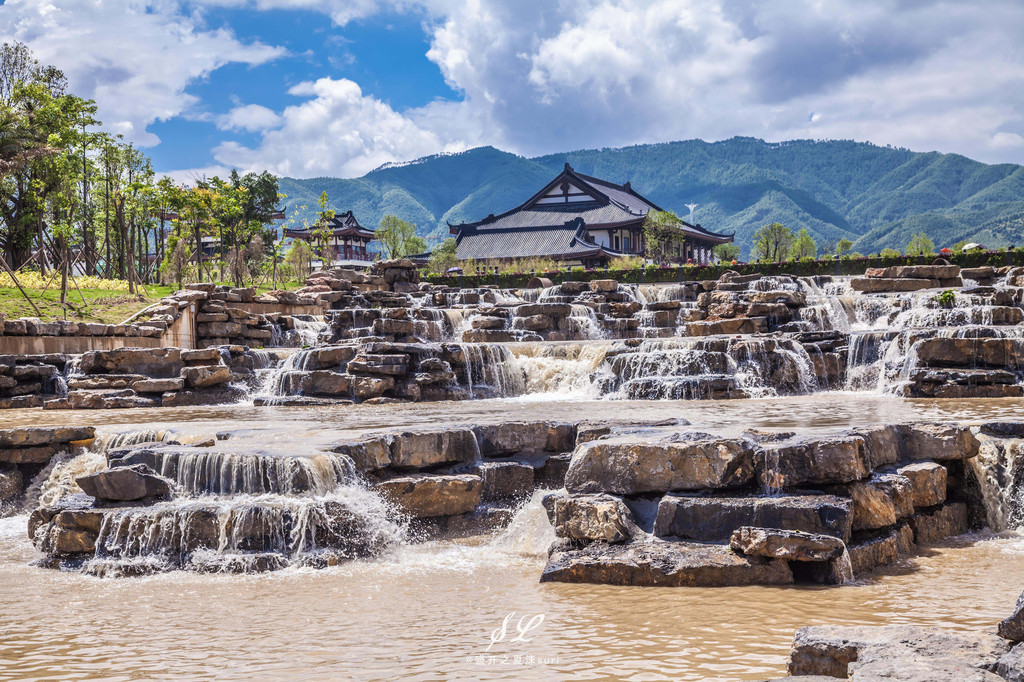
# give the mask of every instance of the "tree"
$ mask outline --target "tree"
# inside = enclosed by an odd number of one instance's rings
[[[168,237],[164,260],[161,266],[161,271],[167,276],[172,277],[178,288],[182,289],[184,276],[187,269],[190,258],[184,241],[178,235],[174,234]]]
[[[754,246],[752,254],[755,259],[773,262],[779,262],[785,259],[791,250],[796,237],[790,229],[777,222],[764,226],[753,234]]]
[[[716,246],[713,250],[714,255],[724,262],[732,262],[738,258],[740,251],[740,247],[734,243],[724,243]]]
[[[375,238],[383,245],[385,258],[395,258],[424,252],[426,248],[425,241],[415,235],[415,226],[393,215],[386,215],[380,222],[379,226],[375,233]]]
[[[805,228],[802,228],[796,236],[789,252],[790,259],[797,260],[816,257],[817,253],[817,247],[814,240]]]
[[[449,269],[456,266],[458,262],[457,255],[457,241],[453,238],[446,238],[442,244],[433,251],[428,262],[428,268],[432,273],[443,274]]]
[[[923,231],[914,234],[908,243],[905,251],[906,255],[929,255],[935,253],[935,246],[933,241]]]
[[[835,250],[835,255],[840,256],[845,255],[851,251],[854,245],[852,241],[846,238],[842,238],[836,245]]]
[[[643,223],[643,231],[646,256],[658,264],[664,264],[673,257],[681,257],[685,236],[681,228],[683,222],[674,213],[663,211],[649,211]]]
[[[960,240],[952,245],[950,248],[953,253],[961,253],[965,245],[969,243],[967,240]]]
[[[883,248],[879,254],[881,258],[897,258],[901,256],[900,252],[898,250],[890,248]]]
[[[314,256],[312,249],[304,240],[295,240],[291,248],[285,256],[284,263],[291,271],[294,277],[300,281],[304,281],[309,275],[311,271],[311,263]]]

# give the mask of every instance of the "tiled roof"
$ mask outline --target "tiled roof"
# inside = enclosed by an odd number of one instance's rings
[[[468,230],[461,234],[458,242],[457,255],[458,260],[566,256],[595,254],[602,251],[614,256],[618,253],[587,240],[581,221],[576,220],[564,221],[560,225],[507,228]]]
[[[630,224],[640,224],[651,210],[660,211],[659,207],[632,190],[628,183],[621,185],[578,173],[566,164],[565,170],[532,198],[518,207],[498,216],[490,216],[478,222],[450,225],[452,233],[458,234],[460,241],[474,234],[498,230],[502,231],[523,230],[534,228],[556,228],[575,218],[581,218],[589,229]],[[570,179],[575,183],[585,185],[594,200],[567,204],[536,203],[546,192],[565,179]],[[682,221],[680,227],[683,232],[697,239],[718,243],[732,241],[732,236],[714,233],[697,226]],[[513,243],[512,237],[499,240],[509,245]],[[458,257],[463,258],[461,249]]]

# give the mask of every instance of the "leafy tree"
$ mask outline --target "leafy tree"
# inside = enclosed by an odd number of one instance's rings
[[[912,256],[917,255],[929,255],[935,253],[935,246],[933,241],[922,231],[913,235],[905,249],[905,253]]]
[[[817,247],[814,240],[804,227],[797,234],[791,247],[789,252],[791,260],[799,260],[807,258],[814,258],[817,254]]]
[[[850,240],[846,238],[842,238],[837,242],[835,249],[835,255],[840,256],[846,255],[848,253],[852,250],[854,243]]]
[[[383,245],[385,258],[395,258],[420,253],[426,250],[426,242],[415,235],[415,226],[393,215],[386,215],[381,221],[379,226],[375,233],[375,238]]]
[[[960,240],[952,245],[950,248],[952,252],[957,253],[962,252],[964,246],[969,243],[967,240]]]
[[[680,256],[685,242],[685,236],[681,228],[683,222],[674,213],[663,211],[650,211],[644,220],[643,229],[646,256],[658,264],[664,264],[674,256]]]
[[[168,237],[164,260],[161,266],[161,271],[167,276],[171,277],[175,282],[178,288],[181,289],[183,285],[184,275],[187,270],[190,259],[188,251],[184,240],[174,233]]]
[[[428,269],[432,272],[439,274],[444,274],[449,269],[456,266],[458,262],[457,255],[457,241],[453,238],[447,238],[432,253],[428,262]]]
[[[752,253],[757,260],[763,260],[771,262],[780,262],[790,253],[796,237],[790,229],[777,222],[762,227],[753,234],[754,246]]]
[[[724,243],[716,246],[713,250],[714,255],[724,262],[732,262],[738,258],[740,251],[740,247],[734,243]]]
[[[898,250],[890,248],[885,248],[879,253],[880,257],[885,258],[897,258],[901,256],[900,252]]]
[[[311,265],[314,255],[310,246],[304,240],[295,240],[291,248],[285,256],[284,262],[296,279],[303,282],[309,275],[311,271]]]

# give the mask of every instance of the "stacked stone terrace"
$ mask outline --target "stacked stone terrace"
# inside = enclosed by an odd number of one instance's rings
[[[142,349],[104,347],[83,353],[22,353],[0,356],[0,407],[133,407],[237,401],[242,394],[257,394],[259,402],[390,401],[448,400],[517,395],[530,383],[528,357],[577,360],[587,348],[600,347],[589,379],[596,394],[630,398],[730,398],[864,388],[914,397],[1000,397],[1024,395],[1021,268],[977,268],[964,272],[952,265],[906,266],[868,271],[862,279],[724,274],[721,279],[662,286],[623,285],[611,280],[566,283],[541,290],[458,289],[421,283],[410,260],[378,262],[369,273],[340,269],[314,274],[302,290],[256,295],[254,290],[201,285],[179,292],[151,310],[147,320],[124,326],[124,333],[153,343]],[[69,325],[7,319],[4,334],[34,331],[19,342],[103,337],[39,337],[72,329]],[[209,378],[182,374],[186,365],[222,368]],[[165,353],[167,367],[160,367],[154,350],[177,348],[180,354]],[[300,346],[306,349],[292,353],[272,349]],[[92,329],[79,324],[78,335]]]
[[[558,490],[543,499],[557,538],[540,580],[628,585],[693,586],[807,583],[837,585],[914,554],[919,545],[930,545],[984,524],[986,515],[973,471],[963,463],[977,455],[981,440],[1005,441],[1008,425],[901,424],[813,437],[758,432],[731,438],[689,431],[679,423],[510,422],[461,427],[383,432],[345,438],[298,453],[265,452],[245,433],[186,441],[164,431],[107,439],[73,483],[57,475],[59,494],[52,494],[31,515],[29,533],[51,567],[122,576],[172,569],[262,571],[297,565],[321,566],[378,553],[395,543],[478,534],[508,525],[518,505],[538,490]],[[29,476],[62,449],[73,455],[93,437],[92,429],[13,429],[0,432],[7,477],[20,476],[22,495]]]

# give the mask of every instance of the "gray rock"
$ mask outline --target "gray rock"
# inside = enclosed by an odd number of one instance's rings
[[[232,374],[228,367],[221,365],[219,366],[206,366],[186,367],[181,370],[181,375],[187,385],[192,388],[207,388],[231,382]]]
[[[852,569],[855,576],[872,571],[877,567],[894,563],[904,556],[908,555],[916,550],[913,532],[909,524],[904,523],[885,534],[857,544],[848,546]]]
[[[801,531],[768,528],[742,527],[733,532],[730,541],[732,549],[743,554],[807,562],[823,562],[840,557],[846,550],[845,543],[839,538],[830,535],[806,533]]]
[[[138,393],[162,393],[168,391],[176,391],[184,389],[184,379],[179,378],[153,379],[145,379],[131,383],[131,388]]]
[[[948,470],[943,466],[935,462],[919,462],[901,467],[896,471],[911,481],[913,505],[917,507],[930,507],[944,502],[946,497]]]
[[[998,626],[998,634],[1002,637],[1011,641],[1016,642],[1024,641],[1024,592],[1022,592],[1017,601],[1012,614],[1000,622]]]
[[[122,348],[105,351],[90,351],[81,355],[81,371],[86,374],[138,374],[155,378],[161,378],[177,376],[182,368],[180,350],[176,348]]]
[[[88,444],[95,436],[95,427],[21,427],[19,428],[0,429],[0,448],[5,448],[72,443]]]
[[[471,429],[449,429],[433,431],[407,431],[394,435],[391,445],[391,466],[399,468],[421,468],[440,464],[472,461],[478,459],[479,451],[476,438]]]
[[[610,544],[622,543],[643,535],[634,522],[632,514],[621,498],[605,494],[600,494],[569,496],[563,494],[555,493],[546,496],[543,501],[550,522],[554,528],[557,537],[579,542],[588,542],[601,541]]]
[[[945,504],[939,507],[926,510],[921,510],[910,520],[914,533],[915,542],[919,544],[934,544],[950,537],[965,534],[969,529],[969,517],[967,505],[959,502]]]
[[[846,541],[850,538],[853,514],[853,503],[849,499],[827,495],[780,496],[764,497],[706,497],[667,495],[660,501],[654,528],[655,535],[663,537],[672,536],[697,540],[727,542],[735,530],[744,526],[804,531],[810,533],[831,535]]]
[[[1024,645],[1018,644],[1009,652],[1000,657],[996,666],[996,673],[1007,682],[1024,682]]]
[[[366,439],[356,442],[338,444],[332,447],[333,452],[347,455],[352,459],[358,472],[363,473],[371,472],[386,468],[391,464],[391,452],[390,447],[386,439],[382,437]]]
[[[974,458],[977,454],[981,443],[968,427],[950,423],[941,424],[906,424],[901,426],[906,448],[906,457],[914,462],[927,460],[940,461]]]
[[[914,680],[995,680],[1001,679],[989,672],[1000,657],[1009,651],[1009,644],[992,634],[984,633],[961,634],[910,626],[812,626],[797,630],[791,651],[788,670],[791,675],[818,675],[867,680],[883,679]]]
[[[671,542],[637,542],[613,545],[595,542],[582,549],[557,550],[552,553],[541,577],[541,582],[589,583],[619,585],[676,587],[706,587],[740,585],[771,585],[792,584],[793,576],[785,560],[739,556],[723,545]]]
[[[534,468],[526,463],[511,462],[484,462],[477,466],[477,474],[481,476],[483,485],[482,498],[485,502],[505,500],[520,500],[530,495],[534,487]]]
[[[844,483],[856,481],[867,477],[870,472],[870,463],[866,454],[865,440],[858,436],[836,436],[832,437],[808,439],[776,445],[763,445],[756,458],[756,465],[760,479],[764,485],[773,488],[782,488],[801,484]]]
[[[573,454],[565,481],[567,490],[576,493],[605,492],[619,494],[634,494],[648,492],[691,491],[742,486],[750,483],[754,480],[753,442],[743,439],[717,439],[710,438],[688,442],[594,441],[580,445]]]
[[[463,514],[473,511],[481,500],[482,482],[479,476],[464,474],[460,475],[412,475],[387,480],[376,484],[375,488],[383,497],[405,513],[413,517],[433,517]]]
[[[77,478],[76,482],[86,494],[99,499],[113,501],[133,501],[137,500],[166,498],[171,495],[173,484],[169,479],[159,475],[151,468],[143,463],[129,466],[117,467]]]

